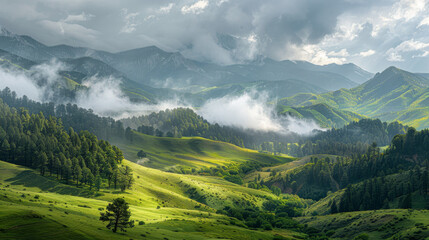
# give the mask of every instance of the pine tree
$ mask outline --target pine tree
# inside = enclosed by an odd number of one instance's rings
[[[109,203],[106,208],[107,211],[103,213],[100,213],[100,220],[104,222],[108,220],[108,224],[105,226],[109,229],[112,229],[113,232],[116,233],[118,228],[125,233],[126,229],[126,228],[130,228],[134,227],[134,221],[130,221],[131,212],[130,212],[128,204],[123,198],[116,198],[118,199],[114,199],[113,203]]]
[[[101,178],[99,174],[98,174],[95,179],[95,187],[97,191],[99,191],[101,187]]]

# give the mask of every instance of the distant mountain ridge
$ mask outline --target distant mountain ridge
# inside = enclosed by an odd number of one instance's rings
[[[191,85],[199,85],[205,87],[217,86],[234,83],[240,83],[260,81],[279,81],[296,79],[318,87],[327,91],[353,87],[368,79],[373,75],[353,64],[319,66],[307,62],[277,61],[267,58],[249,63],[224,66],[208,63],[200,62],[185,58],[182,54],[167,52],[153,46],[130,50],[117,53],[112,53],[81,47],[74,47],[66,45],[47,46],[28,36],[15,35],[2,27],[0,38],[0,48],[11,53],[36,62],[46,61],[54,57],[62,59],[72,59],[86,57],[90,57],[101,61],[121,72],[127,77],[135,82],[153,87],[170,87],[172,81],[176,87],[185,87]]]
[[[380,73],[377,73],[372,79],[357,87],[349,89],[342,89],[335,91],[317,95],[312,93],[298,94],[292,97],[281,99],[277,104],[288,106],[309,106],[320,103],[323,103],[335,108],[354,112],[367,116],[379,118],[384,121],[400,121],[418,128],[424,128],[429,127],[429,79],[424,77],[424,74],[414,74],[394,67],[390,67]]]

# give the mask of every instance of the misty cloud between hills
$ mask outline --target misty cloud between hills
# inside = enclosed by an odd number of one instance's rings
[[[195,111],[211,123],[258,131],[284,133],[294,132],[300,134],[310,134],[314,129],[322,130],[314,121],[294,118],[290,116],[284,117],[278,117],[273,106],[267,103],[267,98],[262,94],[245,93],[237,96],[225,96],[221,98],[210,99]],[[96,113],[102,116],[109,116],[116,119],[149,114],[153,112],[180,107],[194,107],[184,104],[180,104],[178,100],[174,99],[153,104],[131,102],[121,89],[121,80],[114,77],[101,77],[93,76],[86,79],[81,84],[86,87],[76,91],[75,99],[63,99],[63,103],[71,103],[76,104],[80,107],[91,109]],[[11,70],[0,66],[0,89],[8,87],[19,96],[25,95],[33,100],[42,102],[59,101],[55,99],[55,90],[66,86],[66,82],[59,72],[67,69],[66,65],[56,60],[50,62],[37,65],[26,71]]]

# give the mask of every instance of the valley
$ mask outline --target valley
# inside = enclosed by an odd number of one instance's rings
[[[429,239],[429,73],[428,3],[424,1],[386,1],[375,3],[357,1],[333,2],[301,1],[210,1],[206,0],[163,2],[58,2],[37,0],[6,3],[0,9],[0,239],[161,239],[320,240]]]

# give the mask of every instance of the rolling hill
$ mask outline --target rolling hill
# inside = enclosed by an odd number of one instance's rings
[[[341,127],[353,121],[356,121],[365,117],[359,114],[354,113],[354,112],[336,109],[324,103],[318,103],[313,105],[300,107],[293,107],[282,105],[277,105],[277,110],[279,114],[287,116],[291,116],[302,119],[310,119],[314,120],[317,124],[323,128],[327,128],[334,127],[336,128]]]
[[[295,96],[282,99],[278,102],[279,105],[300,107],[323,103],[335,108],[353,112],[367,116],[372,117],[380,118],[384,121],[393,121],[398,120],[406,124],[415,126],[420,129],[429,127],[429,122],[425,114],[429,105],[428,92],[429,80],[420,74],[415,74],[393,67],[389,67],[381,73],[376,74],[372,79],[357,87],[349,89],[343,89],[318,95],[309,93],[295,95]]]
[[[196,137],[187,137],[177,138],[159,137],[151,136],[136,132],[134,132],[132,142],[127,142],[115,140],[111,141],[122,149],[126,158],[139,163],[145,166],[168,171],[176,171],[180,172],[184,170],[207,168],[238,165],[247,161],[257,162],[263,165],[273,165],[292,161],[292,158],[288,157],[277,156],[256,152],[258,151],[238,147],[232,144]],[[147,157],[142,159],[137,157],[137,152],[141,150],[147,153]]]
[[[138,239],[142,238],[157,239],[205,239],[239,237],[243,239],[272,239],[276,233],[287,237],[299,236],[303,237],[306,235],[288,230],[266,231],[258,231],[245,228],[237,222],[232,226],[230,218],[223,215],[215,214],[216,210],[224,206],[238,204],[247,201],[260,205],[268,198],[277,199],[276,195],[235,185],[217,178],[180,175],[147,168],[128,162],[124,162],[134,170],[135,183],[133,189],[123,193],[110,189],[104,189],[97,194],[85,188],[65,185],[46,177],[41,176],[33,170],[0,161],[0,188],[2,193],[0,200],[0,238],[9,239],[21,238],[28,239],[66,238],[71,239]],[[123,197],[131,204],[132,220],[136,220],[136,226],[132,229],[125,233],[114,234],[109,230],[98,220],[100,209],[105,208],[108,202],[117,197]],[[207,196],[205,205],[190,198],[187,192],[189,188],[194,188],[203,195]],[[139,225],[139,221],[144,221],[145,225]]]

